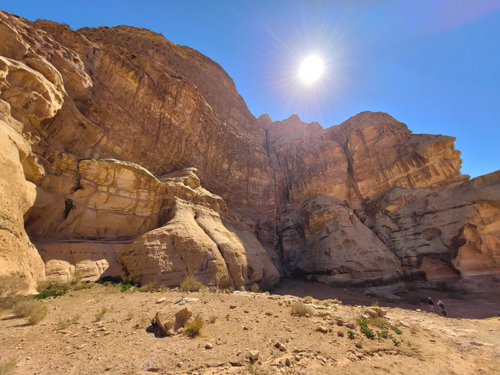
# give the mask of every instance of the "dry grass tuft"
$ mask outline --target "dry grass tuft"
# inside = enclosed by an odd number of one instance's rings
[[[259,293],[260,291],[259,285],[256,283],[254,283],[251,288],[251,292],[255,293]]]
[[[209,322],[210,324],[214,324],[216,322],[217,318],[217,316],[213,315],[212,314],[209,318]]]
[[[150,282],[152,283],[148,283],[140,287],[140,292],[149,292],[153,289],[154,283]]]
[[[95,320],[97,321],[101,321],[104,317],[105,315],[108,311],[109,310],[105,307],[103,307],[99,313],[95,315]]]
[[[311,296],[307,296],[303,298],[303,303],[307,303],[310,304],[314,302],[314,298]]]
[[[16,366],[17,362],[17,360],[13,358],[11,358],[4,362],[0,363],[0,375],[10,375],[15,373]]]
[[[203,288],[203,284],[199,282],[197,282],[193,276],[188,276],[185,281],[184,281],[180,284],[180,288],[185,291],[188,292],[196,292]]]
[[[307,314],[312,315],[314,314],[314,310],[309,306],[306,305],[302,302],[294,302],[291,306],[292,311],[291,314],[299,317],[304,316]]]
[[[70,326],[71,320],[69,319],[65,320],[61,318],[59,318],[57,323],[56,325],[56,329],[59,330],[64,330]]]
[[[204,325],[204,321],[200,315],[197,315],[195,318],[190,320],[186,323],[184,332],[190,337],[195,337],[200,334],[200,332]]]
[[[28,289],[28,284],[26,280],[14,274],[4,275],[0,276],[0,307],[5,308],[11,308],[22,296]]]

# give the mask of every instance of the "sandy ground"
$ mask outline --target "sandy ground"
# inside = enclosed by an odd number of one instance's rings
[[[150,293],[121,293],[116,289],[99,285],[92,289],[73,291],[61,297],[44,301],[50,312],[43,322],[35,326],[27,326],[24,319],[12,319],[5,310],[0,325],[0,364],[12,357],[17,359],[16,374],[142,374],[155,372],[162,374],[430,374],[500,374],[500,319],[496,317],[481,320],[446,318],[433,314],[395,307],[389,308],[384,320],[402,330],[401,336],[391,331],[398,343],[396,347],[391,339],[369,339],[362,335],[357,325],[352,331],[356,333],[354,340],[347,337],[348,326],[337,326],[337,318],[345,324],[356,321],[366,308],[362,306],[340,305],[331,300],[314,301],[317,311],[325,316],[294,317],[288,304],[298,297],[237,292],[231,294],[206,292],[189,294],[173,291]],[[158,310],[169,310],[173,312],[185,306],[206,320],[200,336],[191,339],[182,333],[171,337],[157,338],[145,330]],[[71,318],[80,314],[79,320],[61,331],[57,329],[57,321]],[[246,356],[251,349],[259,351],[259,360],[250,368]],[[105,306],[109,311],[98,323],[94,317]],[[277,340],[287,348],[283,351],[275,346]],[[211,315],[218,316],[214,324],[207,322]],[[318,331],[319,325],[332,331],[325,333]],[[340,289],[348,296],[352,291]],[[167,298],[163,303],[156,303],[161,298]],[[341,299],[339,294],[328,297]],[[141,320],[145,325],[138,327]]]

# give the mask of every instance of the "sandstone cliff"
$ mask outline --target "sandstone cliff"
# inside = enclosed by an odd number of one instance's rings
[[[90,281],[106,275],[134,274],[143,281],[176,286],[189,274],[208,284],[241,288],[255,282],[268,285],[276,283],[281,275],[312,276],[324,282],[353,283],[387,283],[406,278],[459,279],[500,273],[500,221],[499,172],[471,180],[460,173],[460,153],[453,148],[453,136],[413,134],[406,125],[383,113],[363,112],[336,126],[325,129],[318,123],[303,123],[297,115],[275,123],[266,114],[257,119],[251,114],[227,73],[215,62],[188,47],[176,45],[155,32],[124,26],[77,30],[49,21],[32,22],[0,11],[0,111],[2,191],[0,210],[1,272],[18,272],[33,282],[45,278],[68,281],[77,271]]]

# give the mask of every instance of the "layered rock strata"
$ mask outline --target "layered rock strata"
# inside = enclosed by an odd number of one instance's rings
[[[147,282],[174,286],[191,274],[206,284],[240,288],[255,283],[274,285],[281,275],[307,275],[328,283],[387,283],[400,278],[462,279],[499,273],[499,172],[471,180],[460,173],[460,153],[454,149],[452,136],[413,134],[406,125],[383,113],[364,112],[325,130],[319,123],[303,123],[297,115],[274,123],[269,116],[253,117],[227,74],[218,64],[188,47],[176,45],[155,32],[124,26],[77,30],[48,21],[31,22],[0,11],[0,126],[2,147],[0,153],[2,171],[0,213],[1,272],[23,274],[34,286],[37,279],[69,280],[77,273],[90,281],[106,275],[132,274]]]

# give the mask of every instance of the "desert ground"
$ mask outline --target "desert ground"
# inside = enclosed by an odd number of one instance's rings
[[[157,292],[122,291],[120,286],[95,284],[91,289],[70,290],[63,296],[41,300],[48,309],[47,317],[37,325],[27,325],[26,320],[13,317],[10,310],[2,310],[0,324],[0,364],[15,363],[11,373],[22,374],[302,374],[495,374],[500,373],[500,319],[497,315],[482,319],[455,318],[468,306],[478,306],[478,300],[447,300],[451,317],[446,318],[426,311],[426,306],[404,305],[401,301],[380,309],[387,315],[370,319],[367,310],[374,301],[375,297],[363,295],[360,290],[345,288],[326,288],[320,284],[284,280],[272,293],[232,292],[215,289],[189,293],[163,289]],[[150,324],[158,311],[166,317],[185,307],[205,322],[199,334],[191,339],[182,327],[171,337],[156,337]],[[305,298],[306,306],[315,307],[309,316],[292,316],[292,306],[304,296],[299,294],[307,291],[316,298]],[[365,316],[375,337],[371,339],[361,332],[360,316]],[[439,299],[438,291],[424,291]],[[283,293],[294,290],[299,296]],[[315,299],[326,293],[329,298]],[[490,311],[495,302],[489,300]],[[5,375],[9,370],[5,367],[1,368]],[[377,336],[386,331],[386,338]],[[349,330],[355,335],[349,339]]]

